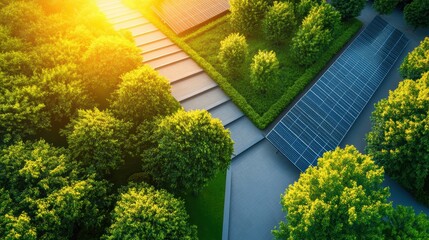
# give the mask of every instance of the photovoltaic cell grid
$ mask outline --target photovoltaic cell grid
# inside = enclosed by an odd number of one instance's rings
[[[319,157],[325,152],[335,149],[340,143],[373,94],[384,79],[408,43],[408,39],[399,31],[377,16],[356,38],[308,91],[287,113],[273,129],[268,133],[267,138],[275,147],[303,172],[311,165],[315,166]]]
[[[160,4],[153,7],[152,10],[174,31],[177,35],[183,32],[207,21],[219,15],[224,13],[229,10],[229,0],[163,0]]]

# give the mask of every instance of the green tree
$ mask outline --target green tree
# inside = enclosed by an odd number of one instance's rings
[[[429,71],[429,37],[425,37],[416,48],[407,55],[403,61],[400,67],[400,73],[403,78],[408,79],[417,79],[421,77],[424,72]]]
[[[269,85],[278,80],[279,72],[279,62],[274,51],[263,51],[259,50],[259,52],[254,55],[250,68],[250,82],[254,88],[263,93],[267,91]]]
[[[139,184],[130,183],[128,187],[121,190],[119,199],[112,213],[112,223],[103,238],[111,240],[133,239],[137,240],[150,239],[156,240],[171,239],[197,239],[197,230],[195,226],[188,223],[189,217],[185,208],[184,202],[176,198],[171,194],[164,190],[157,190],[153,187],[143,183]]]
[[[7,52],[0,52],[0,71],[8,74],[9,75],[18,75],[22,74],[27,76],[31,76],[33,72],[34,68],[32,61],[32,59],[27,53],[20,51],[9,51]]]
[[[331,30],[329,31],[333,32],[338,28],[341,23],[341,15],[332,5],[325,3],[321,3],[321,4],[314,7],[310,10],[309,14],[306,19],[306,21],[307,21],[314,25],[318,25],[322,27],[322,29],[327,30]]]
[[[365,6],[366,0],[332,0],[332,5],[340,12],[343,19],[348,19],[359,16],[361,12]]]
[[[14,239],[20,237],[24,239],[71,239],[74,230],[78,227],[96,228],[102,221],[106,212],[106,207],[98,203],[108,204],[109,200],[107,193],[110,186],[106,181],[95,181],[93,176],[81,177],[87,175],[77,171],[78,165],[67,157],[65,150],[53,147],[43,141],[23,143],[19,142],[1,150],[0,159],[0,186],[4,187],[0,192],[0,197],[2,201],[0,210],[2,214],[0,226],[0,236],[10,236]]]
[[[428,15],[429,11],[429,2],[426,0],[413,0],[411,3],[406,5],[404,9],[404,17],[407,23],[415,27],[415,28],[420,27],[429,27],[429,19]]]
[[[344,149],[338,149],[324,153],[323,157],[318,159],[318,166],[308,168],[293,185],[289,186],[282,198],[283,211],[287,213],[286,222],[281,222],[279,229],[272,231],[277,239],[354,239],[358,237],[364,239],[383,239],[383,225],[382,220],[392,205],[386,201],[389,194],[388,188],[383,188],[381,185],[384,179],[383,169],[375,164],[370,157],[359,153],[353,146],[348,146]]]
[[[92,104],[87,93],[82,85],[81,80],[77,74],[75,65],[58,65],[57,67],[50,69],[44,69],[41,73],[34,76],[36,82],[41,86],[42,90],[45,94],[44,95],[43,101],[46,107],[46,112],[48,112],[51,119],[51,123],[64,123],[69,122],[70,118],[77,114],[77,109],[89,107]]]
[[[145,65],[124,75],[118,89],[115,92],[112,97],[111,106],[112,112],[116,117],[132,122],[136,125],[140,124],[144,121],[148,121],[158,116],[165,116],[173,113],[179,109],[180,105],[171,94],[171,86],[168,81],[149,66]]]
[[[0,25],[0,52],[19,51],[24,49],[24,44],[22,40],[20,38],[14,37],[11,34],[11,30],[7,27],[3,25]]]
[[[304,19],[309,13],[312,8],[317,6],[321,4],[323,2],[320,0],[300,0],[295,3],[295,10],[296,14],[299,19]]]
[[[294,31],[296,25],[296,21],[294,11],[294,7],[292,3],[286,2],[279,2],[275,1],[273,6],[271,6],[266,14],[265,18],[263,21],[263,29],[266,36],[268,40],[278,43],[290,36],[291,36]]]
[[[405,80],[401,82],[396,90],[390,92],[387,99],[383,99],[375,105],[375,110],[372,114],[372,129],[367,138],[367,151],[377,163],[383,166],[387,174],[400,183],[406,188],[416,193],[419,198],[428,198],[428,192],[424,190],[429,186],[429,111],[429,71],[417,80]]]
[[[330,29],[325,29],[323,23],[325,22],[320,19],[324,17],[321,16],[319,11],[313,10],[317,8],[313,8],[313,9],[303,21],[301,26],[296,34],[292,39],[292,53],[296,58],[297,62],[301,65],[307,66],[312,64],[333,39]]]
[[[428,216],[423,213],[416,215],[412,207],[405,207],[400,205],[388,212],[386,226],[384,235],[385,239],[397,240],[406,239],[429,239],[429,220]]]
[[[140,137],[145,144],[151,147],[142,152],[143,171],[148,173],[156,185],[175,193],[182,193],[197,192],[203,188],[207,182],[215,176],[220,171],[225,171],[230,164],[233,151],[233,143],[230,137],[229,131],[225,130],[219,119],[212,118],[210,114],[204,110],[196,110],[191,112],[179,111],[155,122],[153,130],[145,128],[141,129]]]
[[[34,136],[39,130],[46,129],[50,126],[49,116],[45,111],[44,98],[45,94],[36,83],[24,75],[12,76],[8,76],[1,72],[0,73],[0,140],[0,144],[10,142],[11,140],[24,139],[30,136]]]
[[[116,88],[120,81],[120,76],[125,73],[130,71],[142,65],[142,58],[140,54],[140,50],[131,42],[122,37],[114,36],[102,36],[93,41],[83,56],[82,69],[86,85],[87,83],[87,89],[102,103]]]
[[[225,38],[225,39],[220,42],[220,47],[218,57],[219,61],[227,73],[232,76],[238,76],[241,69],[248,55],[248,45],[245,36],[238,33],[232,33]]]
[[[69,150],[72,158],[80,162],[82,166],[95,171],[101,176],[103,176],[118,168],[124,161],[124,151],[125,141],[129,134],[130,124],[118,119],[114,118],[111,113],[105,111],[101,111],[96,108],[92,110],[78,110],[78,115],[76,119],[73,119],[64,132],[66,136]]]
[[[400,1],[401,0],[374,0],[373,7],[375,10],[381,14],[389,14],[393,12],[393,11]]]
[[[233,28],[242,33],[247,35],[252,33],[258,30],[262,20],[268,8],[267,2],[263,0],[230,0],[230,23]]]

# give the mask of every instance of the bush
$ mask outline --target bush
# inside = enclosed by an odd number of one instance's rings
[[[331,5],[326,3],[322,3],[322,4],[312,8],[306,18],[306,21],[310,22],[310,24],[317,25],[321,26],[323,30],[328,30],[333,33],[339,26],[341,23],[341,14]]]
[[[404,11],[404,17],[407,23],[417,28],[418,27],[428,27],[429,25],[429,15],[428,17],[429,9],[429,1],[425,0],[415,0],[409,4],[405,6]]]
[[[248,46],[246,40],[246,38],[238,33],[232,33],[220,42],[220,48],[218,58],[227,73],[234,76],[238,75],[239,71],[243,65],[248,55]]]
[[[393,11],[400,1],[401,0],[374,0],[373,7],[375,10],[381,14],[389,14]]]
[[[359,16],[361,12],[365,6],[366,0],[332,0],[332,5],[340,12],[343,19],[348,19]]]
[[[231,26],[240,32],[246,34],[250,34],[258,30],[259,27],[267,9],[269,4],[264,0],[230,0],[230,22]]]
[[[277,80],[279,73],[279,62],[274,51],[259,51],[253,58],[250,68],[251,77],[250,75],[250,81],[253,87],[254,87],[263,93],[265,93],[269,86],[272,82]]]
[[[161,116],[165,116],[173,113],[179,109],[180,105],[177,101],[171,94],[171,86],[168,81],[149,66],[145,65],[124,75],[118,89],[114,93],[112,97],[111,106],[112,111],[115,116],[121,119],[132,122],[137,126],[144,121],[151,121],[154,117]]]
[[[278,2],[276,1],[272,7],[270,7],[267,13],[263,22],[263,29],[268,40],[272,41],[277,43],[280,42],[289,36],[293,34],[296,23],[293,4],[286,2]]]
[[[425,37],[415,49],[406,56],[403,62],[400,67],[400,73],[403,78],[408,79],[417,79],[421,77],[424,72],[429,71],[429,37]]]

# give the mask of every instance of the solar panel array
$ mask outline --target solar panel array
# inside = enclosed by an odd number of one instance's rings
[[[384,79],[408,43],[408,39],[399,31],[377,16],[358,36],[316,82],[287,113],[273,129],[268,133],[267,138],[272,144],[296,166],[303,172],[311,165],[315,166],[319,157],[325,152],[335,149],[340,143],[373,94]]]
[[[207,21],[215,17],[228,11],[229,9],[229,0],[164,0],[152,8],[155,13],[177,34],[179,34],[194,27]]]

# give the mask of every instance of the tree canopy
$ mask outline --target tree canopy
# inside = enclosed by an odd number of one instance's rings
[[[111,240],[118,239],[118,240],[127,239],[141,240],[150,239],[157,240],[172,239],[185,239],[190,240],[197,239],[196,232],[196,227],[188,223],[189,217],[187,213],[183,202],[164,190],[157,190],[153,187],[143,183],[139,184],[130,183],[128,187],[124,188],[120,191],[119,199],[112,213],[112,223],[103,238]]]
[[[426,72],[419,80],[405,80],[401,82],[396,90],[389,92],[388,99],[383,99],[375,105],[375,110],[372,114],[372,129],[367,138],[367,151],[377,163],[383,166],[387,174],[400,183],[406,188],[414,192],[421,198],[428,199],[429,194],[426,189],[429,183],[429,96],[429,72]]]
[[[423,73],[429,71],[429,37],[425,37],[425,39],[421,41],[419,45],[408,54],[403,61],[400,67],[400,73],[403,78],[410,79],[417,79],[421,77]]]
[[[114,115],[120,119],[132,122],[137,125],[141,124],[142,122],[151,120],[156,117],[169,115],[176,111],[181,107],[171,94],[171,87],[169,82],[165,78],[160,76],[157,72],[150,67],[145,65],[124,75],[118,89],[113,94],[110,107]]]
[[[404,11],[404,17],[407,23],[417,28],[418,27],[428,27],[429,25],[429,19],[428,15],[429,9],[429,2],[426,0],[413,0],[413,1],[405,6]]]
[[[77,164],[69,159],[64,149],[53,147],[41,140],[33,143],[29,142],[25,143],[19,142],[1,150],[0,157],[0,197],[2,201],[0,209],[0,235],[14,238],[37,239],[70,239],[76,226],[80,225],[89,228],[95,228],[99,226],[104,217],[106,207],[109,203],[108,193],[110,186],[104,181],[95,180],[94,177],[78,171]]]
[[[269,6],[266,0],[230,0],[230,23],[235,29],[241,33],[248,35],[256,31],[261,24],[263,18]]]
[[[78,116],[71,121],[64,133],[67,139],[68,147],[71,157],[75,160],[80,162],[82,166],[96,171],[101,177],[118,168],[124,161],[124,146],[130,130],[130,124],[121,120],[114,118],[110,112],[105,111],[101,111],[96,108],[92,110],[78,110]]]
[[[217,172],[226,170],[230,163],[233,150],[233,143],[230,137],[229,131],[225,130],[220,120],[213,118],[206,110],[197,110],[189,112],[179,111],[155,122],[153,130],[142,129],[141,140],[151,147],[142,152],[143,171],[148,173],[152,178],[156,186],[164,188],[174,193],[182,193],[197,192],[203,188],[208,181],[214,177]]]
[[[268,40],[278,43],[285,39],[286,37],[291,36],[294,32],[297,23],[296,20],[294,10],[294,4],[287,2],[279,2],[275,1],[273,6],[270,7],[267,12],[263,21],[263,29],[266,36]]]
[[[343,19],[348,19],[359,16],[361,12],[365,6],[366,0],[332,0],[331,2],[334,7],[340,12]]]
[[[238,33],[232,33],[225,38],[225,39],[220,42],[220,47],[219,51],[218,58],[222,65],[225,71],[231,76],[236,76],[248,56],[248,45],[245,36]]]
[[[383,169],[375,164],[368,156],[360,154],[353,146],[348,146],[344,149],[337,148],[333,151],[325,153],[318,161],[318,165],[307,169],[294,184],[288,187],[282,198],[283,211],[287,213],[286,222],[281,222],[279,229],[272,231],[277,239],[355,239],[357,235],[364,239],[384,239],[382,234],[383,228],[382,219],[391,207],[387,200],[389,193],[388,189],[380,186],[384,179]]]

